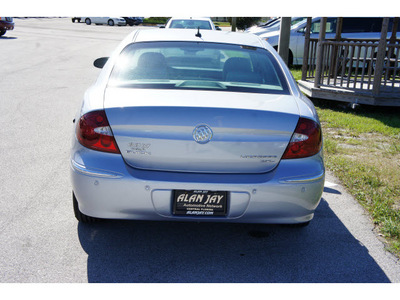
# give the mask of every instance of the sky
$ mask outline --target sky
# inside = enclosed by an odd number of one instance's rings
[[[318,16],[388,16],[388,12],[396,16],[400,16],[400,0],[385,0],[380,6],[378,1],[365,1],[366,5],[360,5],[364,1],[337,0],[333,1],[313,0],[282,0],[278,1],[264,0],[239,1],[215,0],[152,0],[148,1],[116,0],[61,0],[57,1],[51,0],[14,0],[10,1],[2,1],[1,14],[7,16],[111,16],[129,15],[136,16],[191,16],[195,17],[204,16],[307,16],[313,17]]]

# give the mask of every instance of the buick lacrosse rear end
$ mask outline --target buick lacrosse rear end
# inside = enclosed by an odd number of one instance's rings
[[[275,51],[265,42],[253,35],[228,32],[192,30],[136,30],[122,42],[105,64],[97,81],[86,93],[76,118],[71,157],[71,168],[75,217],[80,221],[88,222],[103,218],[114,219],[231,222],[306,224],[312,219],[323,190],[325,173],[322,152],[322,136],[320,124],[314,106],[299,90],[289,71]],[[105,58],[94,63],[102,66]]]

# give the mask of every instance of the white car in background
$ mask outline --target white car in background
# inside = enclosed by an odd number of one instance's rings
[[[126,24],[126,22],[124,18],[120,17],[82,17],[81,20],[83,20],[87,25],[91,25],[93,23],[97,25],[102,24],[106,24],[110,26],[118,25],[119,26],[125,26]]]
[[[278,19],[271,20],[270,22],[263,26],[255,26],[251,27],[244,32],[252,33],[256,35],[260,35],[269,32],[275,31],[279,31],[280,30],[281,18],[276,18]],[[293,26],[307,19],[305,18],[307,17],[292,17],[291,20],[291,26]]]
[[[343,17],[342,33],[341,36],[347,39],[379,39],[382,26],[383,17]],[[289,65],[302,65],[303,61],[305,38],[305,33],[307,22],[307,20],[304,20],[291,27],[289,49]],[[280,30],[263,33],[265,34],[255,34],[269,43],[273,48],[278,49]],[[335,37],[336,31],[337,17],[328,17],[326,27],[326,39],[331,39]],[[318,39],[319,35],[321,17],[312,18],[310,36],[313,39]],[[388,38],[390,38],[393,25],[393,18],[389,19]],[[400,22],[396,31],[400,32]]]
[[[206,17],[204,18],[173,18],[169,19],[169,20],[165,26],[159,27],[161,28],[182,29],[197,29],[199,28],[203,30],[220,30],[218,26],[217,28],[213,23],[211,19]]]
[[[244,32],[248,33],[252,33],[259,32],[265,30],[265,29],[275,25],[276,24],[280,22],[280,17],[276,18],[272,18],[266,22],[264,23],[252,26],[246,29]]]

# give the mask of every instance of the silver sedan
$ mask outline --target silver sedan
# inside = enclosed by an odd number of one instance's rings
[[[95,84],[88,89],[76,117],[70,160],[75,217],[82,222],[92,222],[103,218],[118,219],[298,224],[308,225],[320,200],[324,185],[325,171],[323,159],[321,126],[314,106],[300,91],[290,72],[274,49],[258,37],[250,34],[204,30],[155,29],[134,31],[118,46],[111,57],[95,60],[95,66],[103,68]]]

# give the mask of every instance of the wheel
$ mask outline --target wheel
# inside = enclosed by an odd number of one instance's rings
[[[114,26],[114,21],[110,19],[109,21],[108,19],[108,25],[110,26]]]
[[[307,227],[310,223],[310,221],[307,221],[307,222],[292,224],[283,224],[284,227],[293,228],[302,228]]]
[[[91,22],[90,18],[86,18],[85,21],[85,22],[87,25],[91,25],[92,22]]]
[[[0,36],[3,36],[6,32],[6,30],[0,30]]]
[[[291,50],[289,49],[288,65],[289,66],[293,66],[293,54]],[[278,46],[274,46],[273,48],[278,52]]]
[[[75,216],[78,221],[84,223],[91,223],[95,222],[99,220],[98,218],[91,217],[84,214],[79,210],[79,208],[77,200],[74,194],[73,192],[73,207]]]
[[[307,221],[307,222],[295,224],[292,224],[293,227],[298,228],[302,228],[307,227],[310,223],[310,221]]]
[[[289,55],[288,64],[291,68],[293,65],[293,54],[291,50],[289,50]]]

